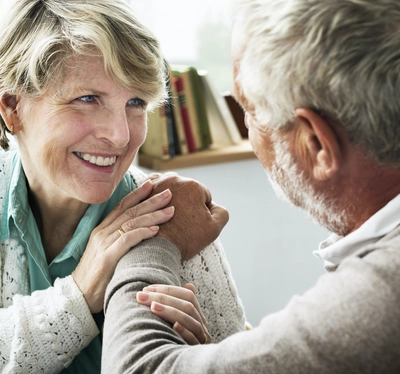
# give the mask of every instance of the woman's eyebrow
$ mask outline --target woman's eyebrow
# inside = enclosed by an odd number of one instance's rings
[[[93,88],[89,87],[84,87],[84,86],[82,87],[77,87],[72,90],[71,91],[71,92],[82,93],[89,93],[98,96],[104,96],[108,95],[106,92],[97,90]]]

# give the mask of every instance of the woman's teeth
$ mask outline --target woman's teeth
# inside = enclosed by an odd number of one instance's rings
[[[84,160],[89,162],[92,164],[99,166],[108,166],[112,165],[116,162],[117,156],[111,157],[94,156],[89,154],[84,154],[79,152],[78,151],[77,156]]]

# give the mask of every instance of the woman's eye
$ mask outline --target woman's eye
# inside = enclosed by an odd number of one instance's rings
[[[95,101],[96,97],[95,95],[84,95],[86,96],[82,96],[77,99],[77,100],[87,103],[93,103]]]
[[[134,107],[134,108],[143,110],[146,109],[147,105],[147,102],[139,98],[133,98],[128,101],[128,105]]]

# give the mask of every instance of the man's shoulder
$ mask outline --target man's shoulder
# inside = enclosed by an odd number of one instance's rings
[[[398,225],[388,233],[375,242],[366,246],[355,253],[355,255],[366,260],[375,259],[375,258],[385,260],[385,259],[397,262],[400,264],[400,225]]]
[[[393,285],[397,286],[400,282],[400,226],[397,227],[374,243],[367,245],[342,261],[337,271],[341,272],[343,271],[358,275],[358,277],[367,280],[364,284],[367,287],[373,285],[373,289],[383,281],[387,286]],[[400,292],[398,296],[400,298]]]

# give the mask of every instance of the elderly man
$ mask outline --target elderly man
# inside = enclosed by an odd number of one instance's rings
[[[400,2],[396,0],[238,0],[235,9],[233,42],[235,93],[245,110],[250,140],[255,152],[265,168],[277,193],[305,211],[317,222],[333,232],[315,253],[324,260],[327,271],[310,290],[300,297],[294,297],[283,311],[265,317],[259,326],[250,331],[238,333],[217,344],[188,347],[172,337],[173,331],[166,325],[160,330],[157,318],[137,304],[134,293],[143,289],[144,274],[158,269],[158,283],[180,284],[176,274],[181,258],[179,249],[165,239],[153,239],[137,247],[122,260],[108,289],[105,306],[106,314],[103,363],[105,373],[129,372],[156,373],[400,373],[400,44]],[[120,353],[122,342],[131,348]]]

